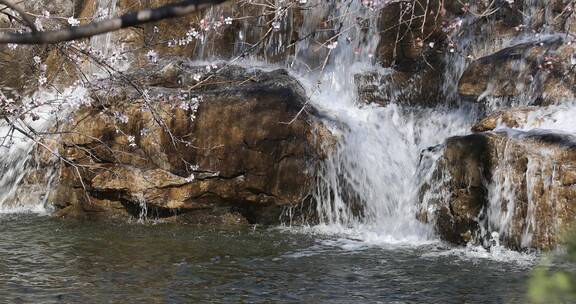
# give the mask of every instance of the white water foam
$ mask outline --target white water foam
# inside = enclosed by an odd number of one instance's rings
[[[423,258],[428,258],[435,259],[443,257],[455,258],[463,261],[467,261],[475,263],[482,261],[493,261],[505,263],[515,264],[519,266],[530,267],[536,265],[540,259],[540,255],[533,253],[524,253],[508,249],[499,245],[495,245],[488,248],[481,246],[468,245],[468,246],[461,248],[452,248],[448,249],[444,248],[438,248],[422,255]]]
[[[316,243],[309,247],[286,253],[281,257],[297,259],[330,253],[345,254],[356,254],[367,250],[380,249],[387,251],[406,250],[417,254],[424,259],[435,260],[446,258],[467,263],[495,262],[515,265],[528,268],[537,264],[541,259],[541,255],[535,252],[528,253],[515,251],[500,245],[497,237],[492,239],[492,246],[486,247],[469,244],[464,247],[454,247],[437,239],[423,240],[397,240],[384,237],[376,233],[371,234],[360,228],[354,231],[350,230],[346,231],[338,230],[333,226],[318,225],[311,227],[281,227],[280,231],[288,233],[303,233],[312,235],[317,238]]]
[[[533,111],[528,114],[526,123],[515,129],[526,131],[530,131],[535,129],[539,129],[576,134],[576,123],[574,123],[574,117],[576,117],[576,102],[572,101],[563,103],[562,104],[539,108]],[[506,128],[506,126],[498,126],[501,128]]]

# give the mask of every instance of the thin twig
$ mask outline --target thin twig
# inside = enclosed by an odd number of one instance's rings
[[[20,16],[30,28],[31,29],[33,33],[37,33],[38,31],[34,22],[30,16],[22,9],[17,5],[7,0],[0,0],[0,4],[4,5],[18,13]]]

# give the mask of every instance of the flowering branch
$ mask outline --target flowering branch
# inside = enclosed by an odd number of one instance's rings
[[[225,2],[227,0],[186,0],[179,2],[170,4],[154,9],[146,9],[126,14],[122,16],[65,29],[52,31],[37,31],[33,23],[30,25],[33,31],[30,33],[0,33],[0,44],[49,44],[86,38],[141,24],[148,23],[170,18],[181,17],[202,9]],[[15,10],[29,23],[28,16],[7,0],[0,0],[0,4],[4,4]]]

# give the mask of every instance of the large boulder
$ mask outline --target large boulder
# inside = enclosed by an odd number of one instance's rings
[[[459,81],[458,92],[463,97],[487,103],[488,108],[497,106],[521,104],[528,105],[546,105],[555,104],[574,99],[576,95],[574,75],[571,71],[573,67],[575,55],[573,46],[559,37],[544,40],[519,44],[502,50],[473,62],[464,73]],[[489,99],[499,100],[505,104],[491,104]]]
[[[57,186],[50,199],[60,210],[57,214],[95,217],[102,216],[170,217],[176,215],[198,222],[202,218],[240,218],[239,222],[274,223],[279,221],[282,210],[308,203],[315,167],[321,155],[315,130],[323,129],[314,117],[314,112],[307,104],[303,88],[283,70],[265,72],[234,67],[221,68],[208,75],[206,67],[194,67],[182,62],[173,62],[151,71],[147,69],[147,91],[143,92],[129,87],[107,86],[95,94],[93,104],[82,107],[73,113],[73,120],[65,126],[59,152],[63,158]],[[198,82],[200,72],[205,78]]]
[[[474,242],[489,245],[490,239],[497,235],[504,245],[516,249],[534,248],[541,249],[550,249],[556,246],[565,228],[572,224],[576,218],[576,136],[536,131],[527,132],[509,131],[482,133],[448,139],[436,167],[434,183],[441,183],[445,188],[439,189],[427,185],[420,190],[424,192],[437,191],[439,193],[422,193],[423,202],[421,219],[434,223],[440,235],[448,241],[459,244]]]

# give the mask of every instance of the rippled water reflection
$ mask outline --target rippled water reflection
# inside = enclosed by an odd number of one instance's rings
[[[146,302],[191,303],[268,302],[347,303],[353,302],[412,303],[523,303],[526,282],[530,266],[512,261],[496,261],[453,252],[440,244],[412,247],[346,249],[341,240],[324,236],[282,231],[278,229],[181,226],[166,224],[151,225],[65,221],[31,215],[1,215],[0,220],[0,302],[108,302],[137,303]]]

